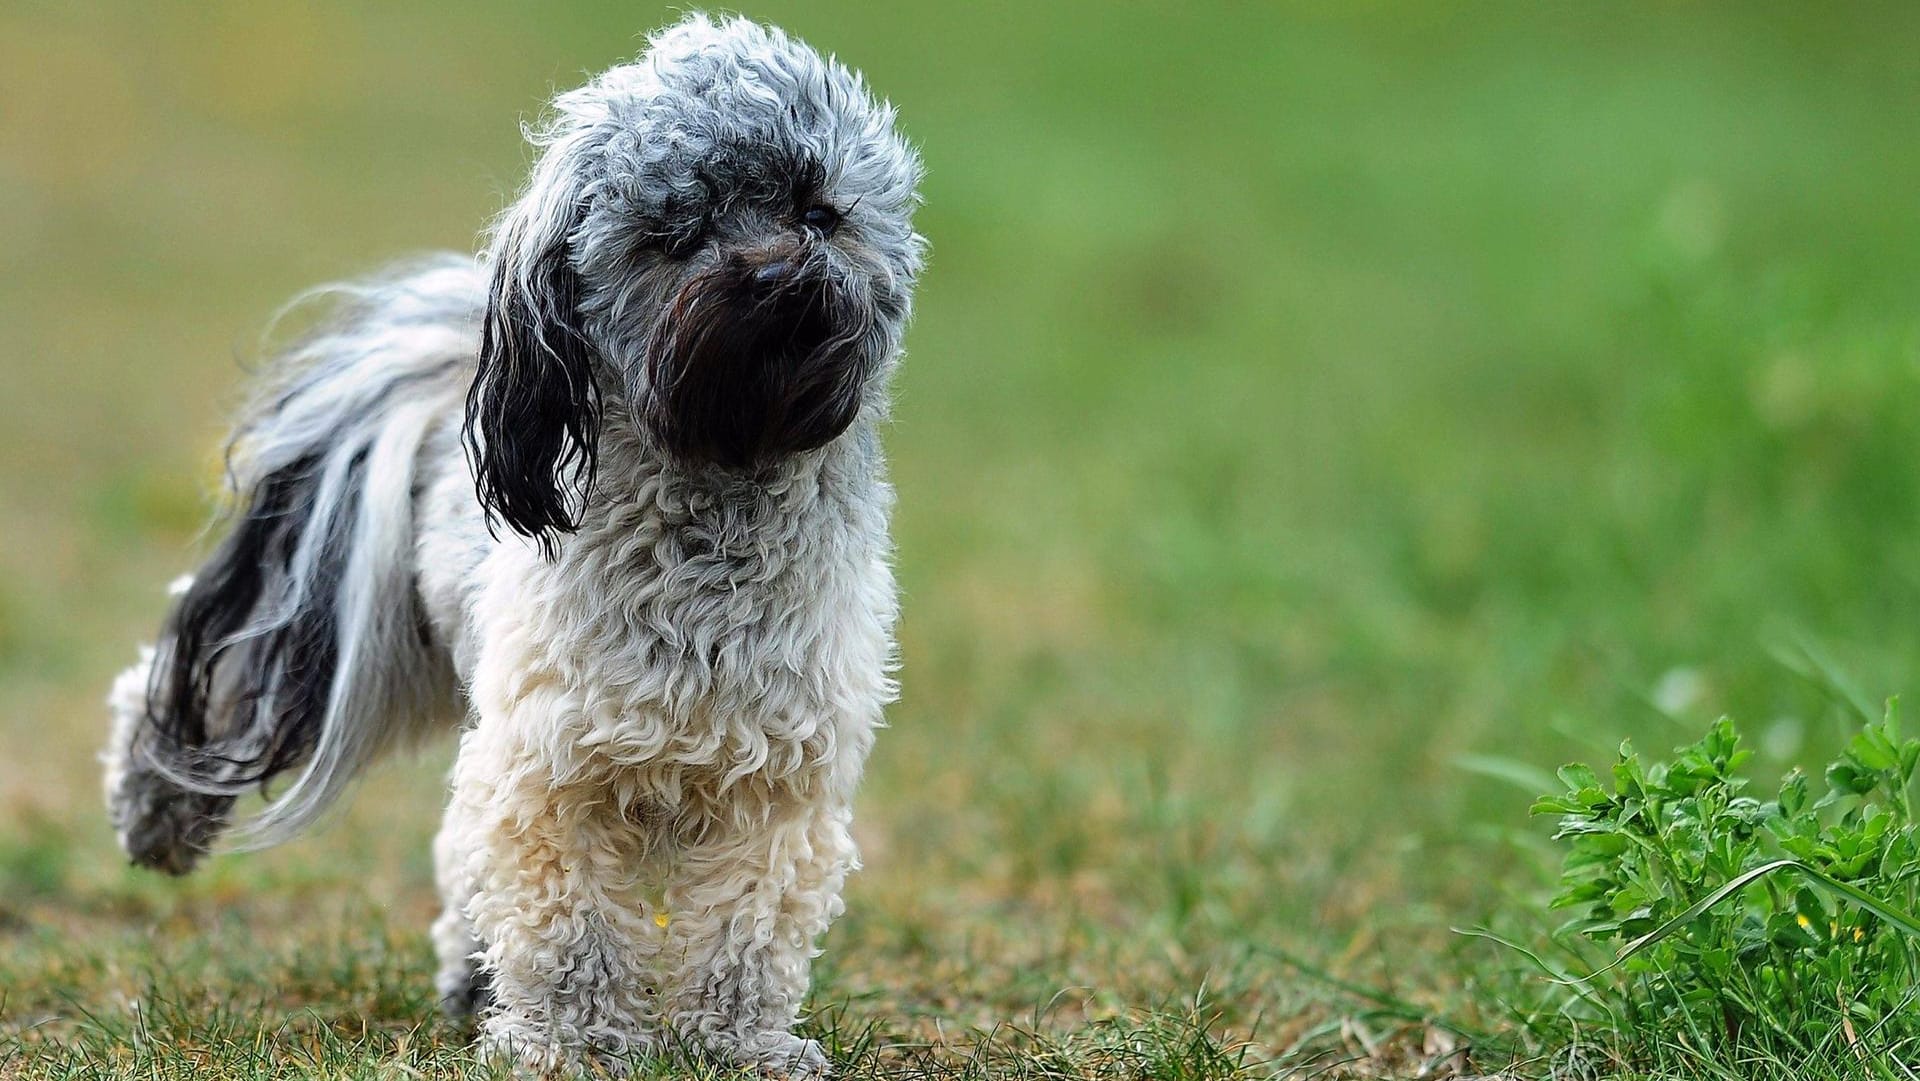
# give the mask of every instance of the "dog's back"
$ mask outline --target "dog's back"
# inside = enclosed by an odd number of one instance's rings
[[[295,779],[260,815],[241,826],[242,844],[281,840],[316,818],[376,756],[448,716],[452,681],[446,658],[429,642],[413,576],[421,446],[457,427],[464,390],[472,378],[486,274],[470,257],[446,256],[380,280],[321,291],[309,299],[332,306],[312,331],[274,358],[237,428],[229,451],[230,531],[196,575],[180,587],[158,643],[116,681],[110,700],[115,726],[106,754],[108,802],[121,844],[135,862],[184,874],[227,825],[235,797],[274,776],[300,767]]]

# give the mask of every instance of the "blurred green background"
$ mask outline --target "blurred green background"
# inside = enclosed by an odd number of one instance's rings
[[[1873,699],[1908,688],[1920,650],[1920,138],[1920,6],[768,3],[746,9],[844,57],[895,103],[928,168],[919,226],[933,243],[889,442],[897,486],[905,696],[873,758],[861,829],[869,854],[823,992],[985,1019],[1074,981],[1128,1002],[1190,993],[1203,977],[1247,1014],[1288,1008],[1260,944],[1287,943],[1342,968],[1391,967],[1416,992],[1457,990],[1459,970],[1393,959],[1394,936],[1425,945],[1538,881],[1526,862],[1486,856],[1497,833],[1525,830],[1526,793],[1459,768],[1460,755],[1492,754],[1547,767],[1634,736],[1659,749],[1729,711],[1764,733],[1764,769],[1812,759],[1840,733],[1827,697],[1773,657],[1810,643]],[[210,886],[127,885],[108,846],[92,765],[106,683],[160,616],[160,585],[192,562],[225,418],[265,318],[295,291],[426,248],[470,249],[530,161],[517,129],[550,95],[631,54],[672,12],[643,5],[102,5],[14,2],[0,11],[0,886],[15,944],[129,889],[149,908],[108,908],[91,927],[136,927],[199,896],[257,914],[300,911],[347,892],[402,913],[403,955],[424,980],[425,855],[446,749],[376,778],[345,823],[287,850],[223,863]],[[126,979],[107,952],[92,980]]]

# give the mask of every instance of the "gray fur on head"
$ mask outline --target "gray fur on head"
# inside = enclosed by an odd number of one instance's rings
[[[893,109],[872,99],[858,75],[775,30],[739,18],[719,23],[697,14],[652,39],[646,55],[556,99],[554,115],[531,138],[544,149],[527,189],[496,225],[491,249],[492,279],[480,367],[469,401],[467,431],[482,500],[509,527],[548,544],[577,523],[578,503],[593,482],[600,412],[609,400],[621,400],[666,453],[740,470],[822,444],[844,431],[856,410],[885,401],[881,383],[898,350],[924,243],[910,227],[920,169],[917,156],[893,128]]]
[[[840,884],[858,862],[849,827],[853,791],[888,700],[895,604],[886,521],[891,499],[876,439],[924,248],[911,226],[919,164],[855,74],[772,28],[694,16],[653,38],[646,55],[556,99],[529,186],[499,219],[483,257],[441,256],[368,283],[320,291],[331,303],[314,330],[275,358],[231,445],[232,524],[217,550],[179,587],[156,645],[113,684],[106,766],[108,805],[123,849],[144,865],[183,874],[216,843],[240,795],[280,775],[292,778],[236,835],[247,845],[277,842],[316,820],[380,754],[467,719],[435,859],[445,909],[433,928],[443,1000],[456,1012],[478,1009],[484,1045],[537,1072],[590,1058],[617,1070],[639,1055],[681,1046],[780,1076],[818,1075],[826,1066],[821,1047],[792,1033],[816,940],[840,910]]]

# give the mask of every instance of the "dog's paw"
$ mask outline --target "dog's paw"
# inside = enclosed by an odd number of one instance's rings
[[[437,980],[440,1010],[453,1022],[473,1023],[492,1003],[491,982],[487,974],[468,964],[458,973],[444,974]]]
[[[474,1050],[480,1059],[498,1068],[503,1066],[514,1079],[546,1078],[565,1074],[570,1070],[575,1073],[583,1072],[586,1066],[584,1055],[556,1044],[552,1039],[527,1027],[503,1024],[497,1019],[483,1024],[475,1042]]]
[[[569,1029],[557,1033],[543,1025],[505,1013],[495,1013],[482,1019],[474,1050],[482,1060],[507,1067],[514,1078],[627,1078],[641,1071],[661,1053],[659,1041],[647,1033],[593,1026],[584,1031]]]
[[[752,1051],[740,1056],[763,1077],[784,1081],[821,1081],[831,1075],[830,1063],[821,1044],[817,1041],[779,1032],[759,1041]]]

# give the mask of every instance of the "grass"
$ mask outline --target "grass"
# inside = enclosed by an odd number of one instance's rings
[[[1407,1076],[1456,1069],[1521,1076],[1883,1076],[1852,1059],[1721,1063],[1652,1032],[1637,1064],[1586,1055],[1527,1020],[1548,992],[1517,955],[1450,926],[1544,927],[1559,857],[1514,778],[1608,757],[1624,736],[1655,752],[1696,739],[1719,713],[1742,719],[1759,783],[1835,756],[1857,729],[1853,709],[1776,657],[1807,642],[1869,702],[1913,688],[1920,649],[1920,313],[1912,8],[1438,6],[765,4],[750,9],[854,60],[898,105],[930,168],[921,226],[935,244],[889,442],[898,489],[905,695],[873,757],[859,825],[868,861],[827,944],[811,1017],[850,1074],[938,1078]],[[253,333],[292,292],[420,248],[467,246],[525,169],[515,123],[551,91],[632,52],[659,10],[478,4],[454,12],[219,3],[177,11],[80,3],[0,11],[0,523],[0,1077],[397,1077],[478,1072],[427,1002],[428,857],[446,750],[382,770],[328,829],[175,885],[122,869],[101,819],[93,760],[106,681],[158,619],[161,584],[190,563],[221,424]]]

